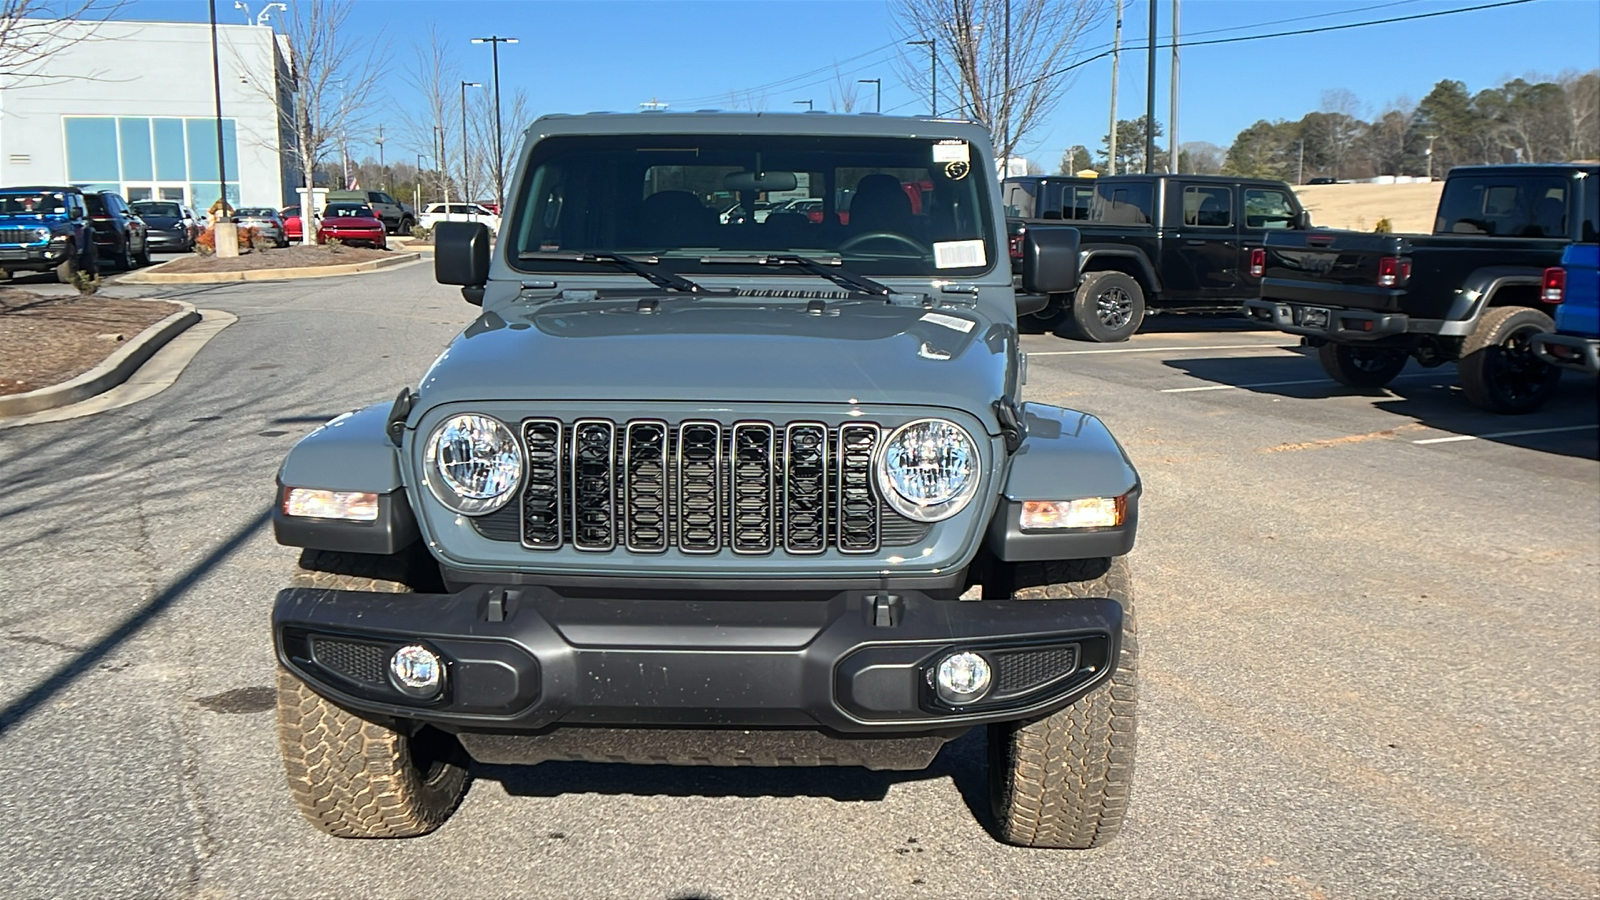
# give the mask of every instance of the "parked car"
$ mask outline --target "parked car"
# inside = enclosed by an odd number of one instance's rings
[[[377,218],[383,222],[389,233],[408,235],[417,221],[416,213],[409,205],[382,191],[331,191],[327,193],[326,204],[355,202],[365,205],[371,209]]]
[[[284,222],[277,210],[267,207],[242,207],[236,211],[235,221],[241,227],[256,228],[263,238],[280,248],[288,245],[289,239]]]
[[[0,273],[7,277],[19,272],[54,272],[60,283],[69,284],[79,271],[95,271],[98,256],[84,194],[76,187],[58,186],[0,187]]]
[[[84,194],[90,220],[99,257],[111,260],[116,269],[123,270],[149,265],[151,261],[147,225],[128,205],[120,194],[112,191],[99,191]]]
[[[1214,176],[1157,174],[1116,176],[1094,179],[1094,196],[1086,219],[1070,222],[1079,231],[1084,262],[1083,280],[1075,291],[1054,297],[1033,322],[1081,339],[1102,342],[1124,341],[1135,333],[1149,310],[1190,310],[1239,311],[1246,300],[1258,297],[1259,273],[1250,266],[1252,252],[1260,247],[1267,234],[1281,230],[1305,231],[1311,224],[1292,189],[1282,181]],[[1013,272],[1021,272],[1021,238],[1032,225],[1064,225],[1063,218],[1008,217]],[[1073,210],[1076,215],[1077,193],[1074,187]]]
[[[166,251],[187,252],[193,249],[196,236],[193,224],[180,204],[170,201],[143,200],[130,203],[130,207],[143,220],[147,227],[146,237],[151,251]]]
[[[1263,271],[1260,298],[1246,304],[1251,316],[1315,345],[1323,369],[1340,384],[1369,389],[1386,386],[1412,358],[1427,367],[1456,361],[1462,394],[1477,407],[1505,414],[1536,410],[1556,390],[1559,372],[1533,354],[1531,336],[1554,331],[1554,305],[1541,296],[1546,269],[1559,266],[1567,246],[1593,233],[1600,216],[1600,164],[1455,166],[1445,180],[1432,235],[1405,235],[1326,230],[1271,234],[1250,265]]]
[[[317,233],[317,243],[322,244],[334,238],[346,244],[366,244],[377,249],[387,249],[386,228],[371,208],[363,204],[351,202],[336,202],[328,205],[323,212]]]
[[[303,239],[301,210],[299,206],[287,206],[278,211],[283,224],[286,237],[290,242],[299,242]]]
[[[450,221],[466,222],[471,221],[484,222],[489,228],[491,233],[498,233],[501,219],[486,207],[473,203],[459,203],[453,202],[448,205],[448,212],[444,203],[430,203],[419,220],[421,227],[431,229],[441,222]]]
[[[534,122],[506,214],[526,224],[493,246],[484,223],[438,223],[435,276],[481,310],[431,366],[417,391],[342,416],[299,441],[278,471],[275,538],[301,552],[273,608],[280,748],[292,797],[311,824],[341,838],[402,838],[438,829],[458,807],[473,764],[533,764],[545,760],[921,769],[970,728],[987,745],[993,833],[1020,846],[1085,848],[1107,843],[1123,823],[1134,771],[1137,637],[1130,569],[1142,483],[1110,429],[1089,413],[1019,399],[1021,362],[1015,314],[1078,278],[1077,234],[1070,228],[1030,228],[1021,291],[1006,268],[996,173],[987,163],[933,174],[923,215],[911,216],[902,178],[938,157],[993,159],[988,131],[970,122],[820,115],[557,115]],[[744,195],[796,189],[796,171],[776,171],[778,159],[802,172],[859,178],[850,229],[814,224],[802,245],[768,223],[718,223],[718,210],[687,189],[640,190],[649,167]],[[719,809],[704,811],[701,828],[736,827]]]
[[[1571,244],[1564,253],[1561,266],[1545,270],[1540,299],[1555,306],[1554,331],[1534,335],[1530,342],[1533,352],[1548,364],[1590,375],[1600,374],[1600,242],[1591,226],[1583,235],[1584,242]]]

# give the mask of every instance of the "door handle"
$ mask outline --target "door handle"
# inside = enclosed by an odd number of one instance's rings
[[[1198,246],[1206,244],[1207,242],[1203,240],[1199,239],[1186,239],[1185,242],[1187,245],[1191,245]]]

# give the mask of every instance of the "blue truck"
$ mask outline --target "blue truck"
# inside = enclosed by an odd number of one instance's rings
[[[1531,348],[1539,358],[1552,365],[1593,375],[1600,374],[1600,243],[1574,243],[1565,250],[1560,267],[1548,268],[1544,275],[1542,291],[1544,302],[1556,304],[1555,332],[1535,335],[1531,339]]]
[[[17,272],[54,272],[60,284],[71,283],[78,270],[94,271],[97,257],[86,201],[80,188],[61,186],[0,188],[0,273],[6,278]]]

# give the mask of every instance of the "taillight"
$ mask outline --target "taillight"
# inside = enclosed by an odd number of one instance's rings
[[[1011,258],[1018,260],[1023,259],[1023,235],[1017,234],[1009,237],[1009,253]]]
[[[1379,262],[1377,283],[1381,287],[1393,287],[1403,284],[1408,281],[1411,273],[1411,260],[1392,257],[1382,257]]]
[[[1264,248],[1256,248],[1251,251],[1249,266],[1249,274],[1253,277],[1260,277],[1264,274],[1265,264],[1265,252]]]
[[[1542,282],[1541,298],[1544,303],[1551,304],[1558,304],[1563,302],[1566,282],[1566,274],[1564,269],[1559,267],[1551,267],[1544,271]]]

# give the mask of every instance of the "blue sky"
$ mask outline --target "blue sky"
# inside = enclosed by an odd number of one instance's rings
[[[810,99],[825,109],[837,69],[846,79],[883,78],[883,109],[919,115],[927,110],[926,89],[900,84],[896,24],[889,4],[878,0],[690,0],[551,2],[448,0],[357,0],[351,39],[367,40],[380,33],[393,66],[404,65],[429,23],[456,47],[464,78],[489,83],[489,48],[470,44],[470,38],[495,33],[520,38],[501,52],[502,91],[524,87],[536,113],[634,109],[655,98],[681,109],[728,107],[730,93],[757,90],[770,110],[801,109],[792,101]],[[1352,91],[1371,115],[1402,96],[1417,101],[1441,78],[1459,79],[1473,92],[1513,77],[1600,68],[1600,4],[1591,0],[1535,0],[1519,5],[1402,23],[1185,50],[1182,61],[1180,139],[1227,145],[1238,131],[1259,119],[1295,119],[1318,107],[1323,90]],[[1481,5],[1492,0],[1188,0],[1182,4],[1182,38],[1219,38],[1347,23]],[[1085,64],[1054,113],[1021,149],[1051,170],[1066,145],[1097,147],[1107,128],[1110,58]],[[123,18],[206,21],[206,4],[197,0],[136,0],[121,12]],[[1118,116],[1144,114],[1145,54],[1123,53]],[[1124,0],[1124,46],[1145,40],[1149,0]],[[1085,55],[1109,46],[1113,25],[1109,14],[1080,43]],[[1157,66],[1158,119],[1168,118],[1168,55],[1159,50]],[[415,103],[401,79],[389,76],[381,87],[400,108]],[[228,0],[218,0],[219,21],[242,24],[245,16]],[[1170,34],[1171,0],[1156,0],[1162,39]],[[866,107],[871,106],[871,85],[861,85]],[[264,0],[245,0],[254,13]]]

